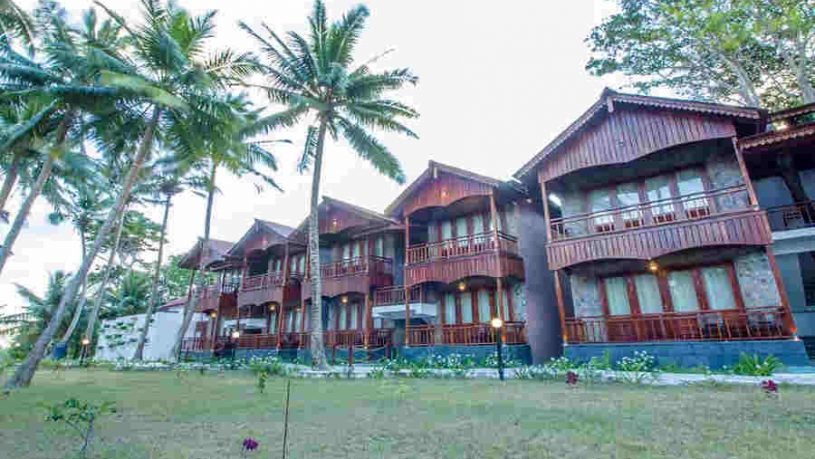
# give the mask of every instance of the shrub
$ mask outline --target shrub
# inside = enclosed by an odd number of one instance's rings
[[[47,409],[46,421],[63,423],[75,430],[82,440],[82,445],[79,452],[80,457],[85,458],[86,454],[93,437],[96,421],[104,414],[116,412],[115,406],[110,402],[103,402],[99,404],[81,401],[75,398],[69,398],[63,402],[44,407]]]
[[[646,377],[654,377],[658,372],[655,363],[655,357],[644,351],[635,351],[632,357],[624,357],[617,362],[617,368],[623,372],[620,376],[624,382],[641,383]]]
[[[783,367],[782,362],[774,356],[770,355],[763,359],[756,354],[750,355],[742,353],[738,361],[733,368],[733,373],[738,375],[757,376],[770,376],[779,369]]]

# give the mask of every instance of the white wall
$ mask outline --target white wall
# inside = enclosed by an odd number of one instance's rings
[[[104,360],[132,359],[145,318],[145,314],[137,314],[103,321],[96,350],[95,359]],[[175,338],[182,321],[182,315],[180,311],[169,310],[153,314],[153,321],[148,332],[144,352],[144,360],[169,360]],[[192,337],[195,323],[204,318],[203,314],[195,314],[187,331],[186,337]]]

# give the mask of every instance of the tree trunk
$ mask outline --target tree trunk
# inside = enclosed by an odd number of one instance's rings
[[[211,221],[214,198],[216,171],[217,172],[218,164],[214,159],[209,178],[207,202],[205,217],[204,234],[201,243],[201,250],[198,269],[198,277],[195,290],[189,297],[185,305],[183,313],[182,323],[178,331],[171,355],[176,361],[180,360],[181,349],[184,337],[190,325],[194,312],[198,305],[204,286],[206,279],[205,271],[206,265],[206,257],[209,244]]]
[[[133,360],[139,361],[143,360],[143,356],[144,348],[153,313],[158,301],[158,292],[166,231],[168,223],[169,211],[171,207],[172,192],[167,194],[164,206],[164,210],[160,235],[160,239],[156,263],[153,274],[150,299],[149,305],[145,315],[144,322],[133,358]]]
[[[792,156],[789,152],[784,151],[775,159],[780,170],[780,174],[792,198],[795,203],[804,203],[810,200],[803,185],[801,178],[794,165]]]
[[[57,150],[62,148],[70,126],[70,119],[72,115],[68,113],[62,119],[56,133],[54,151],[49,152],[44,162],[37,178],[28,195],[23,202],[6,237],[2,247],[0,247],[0,275],[11,253],[13,246],[23,227],[34,203],[41,193],[44,186],[51,174],[58,153]]]
[[[116,255],[119,249],[124,226],[124,220],[126,213],[126,207],[118,222],[113,244],[105,268],[102,281],[99,287],[95,301],[88,318],[85,332],[83,336],[91,341],[89,348],[93,348],[92,340],[96,323],[104,298],[106,288],[112,275]]]
[[[325,120],[322,120],[320,125],[314,161],[310,203],[310,209],[308,233],[308,244],[310,256],[310,278],[312,287],[311,304],[310,350],[312,358],[312,365],[320,370],[324,370],[328,368],[323,340],[322,319],[322,298],[320,262],[319,223],[318,207],[324,144],[327,125]]]
[[[76,308],[70,324],[60,341],[60,345],[66,345],[70,339],[78,324],[87,300],[87,276],[80,287],[80,300]],[[80,239],[82,250],[82,261],[87,256],[85,234],[84,230],[80,230]]]
[[[0,187],[0,217],[5,218],[4,214],[5,206],[18,177],[19,170],[19,166],[22,154],[15,153],[12,160],[3,182],[2,187]]]
[[[150,152],[161,112],[160,107],[155,107],[152,114],[146,130],[126,177],[116,203],[107,216],[87,257],[83,262],[77,275],[70,280],[61,299],[59,304],[47,326],[40,335],[26,358],[11,378],[6,381],[5,388],[10,389],[29,386],[40,361],[44,355],[46,346],[52,339],[69,304],[74,300],[80,285],[83,281],[113,226],[121,217],[133,187],[137,180],[144,162]]]

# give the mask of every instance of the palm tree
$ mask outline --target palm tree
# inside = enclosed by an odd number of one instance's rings
[[[157,0],[141,0],[144,12],[142,24],[134,27],[113,11],[100,4],[121,28],[125,29],[132,47],[132,61],[114,60],[119,66],[108,65],[101,80],[106,88],[116,88],[115,95],[127,94],[141,102],[141,107],[146,119],[145,129],[121,186],[115,204],[110,210],[77,274],[67,285],[65,294],[54,316],[59,317],[74,298],[93,261],[116,223],[120,220],[134,186],[140,178],[143,165],[150,155],[154,143],[168,124],[183,120],[188,113],[206,112],[211,109],[211,88],[222,88],[239,81],[257,67],[249,56],[227,51],[215,53],[213,58],[208,59],[204,56],[207,41],[214,35],[213,11],[198,17],[191,17],[188,13],[170,2],[165,7]],[[57,323],[49,323],[24,362],[19,366],[13,377],[6,382],[7,389],[28,386],[47,345],[54,335]],[[207,135],[200,131],[199,136]]]
[[[11,0],[0,0],[0,36],[8,35],[20,37],[30,44],[33,40],[34,34],[34,29],[32,21],[28,14]]]
[[[238,176],[250,174],[260,178],[262,183],[258,185],[260,191],[263,183],[279,189],[273,178],[266,171],[276,171],[277,167],[274,155],[262,145],[276,141],[257,141],[253,140],[257,135],[269,132],[275,121],[267,117],[260,117],[259,111],[251,109],[248,101],[244,95],[233,96],[226,93],[218,105],[221,117],[205,116],[196,119],[196,123],[176,124],[173,132],[174,150],[179,157],[178,162],[182,164],[197,164],[209,172],[205,182],[207,197],[202,243],[202,251],[196,276],[197,282],[195,292],[202,292],[207,278],[205,262],[208,258],[205,252],[209,246],[211,223],[216,186],[216,176],[220,169],[224,168],[231,173]],[[184,309],[184,314],[171,355],[178,356],[184,336],[189,326],[200,297],[196,294],[189,297]],[[208,135],[202,143],[193,135],[197,132],[208,132]]]
[[[334,140],[341,135],[361,157],[368,161],[381,173],[403,184],[405,177],[399,162],[384,145],[371,134],[370,129],[398,132],[415,138],[415,134],[400,122],[400,118],[416,118],[419,114],[407,105],[384,97],[385,93],[417,82],[417,78],[407,69],[375,72],[370,67],[381,55],[360,65],[354,64],[353,53],[369,15],[368,9],[363,6],[354,7],[339,20],[329,25],[324,2],[317,0],[309,19],[310,35],[306,38],[295,32],[287,32],[286,41],[264,24],[266,38],[242,22],[241,27],[257,40],[267,60],[263,72],[269,76],[269,85],[262,86],[271,101],[285,105],[286,109],[273,117],[280,126],[292,126],[309,116],[311,121],[306,131],[305,147],[299,163],[301,172],[312,166],[313,175],[311,193],[308,237],[312,288],[311,323],[311,348],[313,363],[320,368],[327,367],[322,339],[322,318],[318,210],[324,146],[327,132]]]

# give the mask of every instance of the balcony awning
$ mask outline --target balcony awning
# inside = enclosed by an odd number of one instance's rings
[[[387,306],[376,306],[372,308],[372,318],[393,320],[404,319],[405,315],[405,305],[389,305]],[[410,318],[435,318],[437,315],[437,305],[430,303],[412,303],[409,305],[410,309]]]

